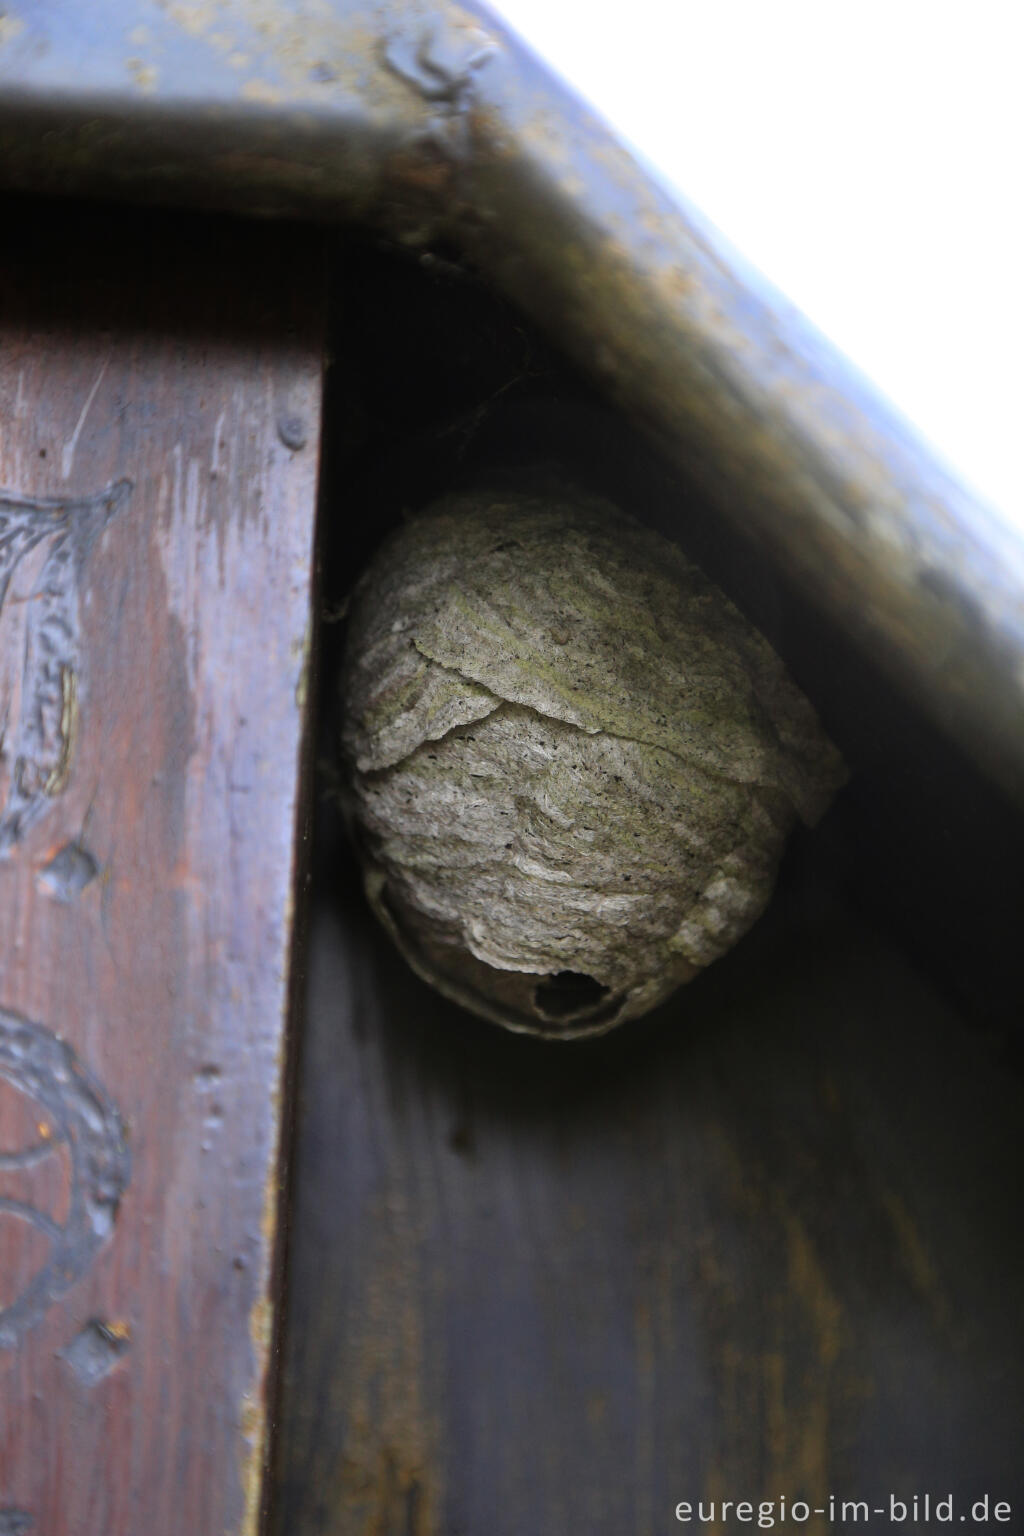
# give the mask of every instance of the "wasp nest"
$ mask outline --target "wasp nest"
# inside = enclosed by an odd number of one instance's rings
[[[786,837],[798,818],[813,824],[845,777],[840,757],[767,642],[676,547],[599,499],[574,494],[449,496],[409,522],[387,541],[356,588],[349,620],[343,682],[346,800],[371,904],[414,969],[457,1003],[512,1029],[562,1038],[598,1033],[649,1009],[731,947],[765,908]]]

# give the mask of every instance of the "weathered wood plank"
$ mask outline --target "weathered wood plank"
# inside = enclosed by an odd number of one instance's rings
[[[955,1495],[960,1513],[985,1494],[1024,1508],[1019,1426],[1024,1418],[1024,1341],[1019,1302],[1024,1264],[1018,1205],[1024,1159],[1020,1084],[1005,1077],[901,951],[843,903],[826,845],[809,840],[768,915],[739,948],[651,1017],[597,1042],[558,1047],[507,1036],[435,997],[399,964],[364,904],[355,871],[324,814],[317,839],[321,870],[310,942],[309,1011],[300,1090],[278,1513],[272,1529],[281,1536],[517,1536],[585,1530],[599,1536],[659,1536],[676,1528],[679,1500],[863,1500]],[[797,1527],[819,1536],[840,1526],[815,1515]],[[723,1536],[743,1526],[720,1517],[699,1527]]]
[[[277,1283],[277,1230],[320,415],[323,278],[319,241],[293,231],[240,230],[227,224],[12,208],[0,268],[0,909],[0,1511],[48,1536],[210,1536],[258,1529]]]

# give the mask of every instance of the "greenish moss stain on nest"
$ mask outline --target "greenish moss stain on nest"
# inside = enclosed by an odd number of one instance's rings
[[[677,548],[597,498],[562,492],[549,496],[485,495],[447,497],[389,539],[357,589],[352,608],[343,680],[348,803],[374,906],[412,964],[451,998],[509,1027],[564,1037],[601,1031],[645,1011],[729,948],[764,908],[786,836],[798,817],[813,823],[845,776],[839,756],[767,643]],[[553,978],[579,982],[580,1008],[545,1012]]]

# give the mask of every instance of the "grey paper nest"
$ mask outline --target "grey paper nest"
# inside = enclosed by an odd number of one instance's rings
[[[645,1012],[733,946],[767,904],[784,841],[797,819],[816,822],[845,776],[841,758],[770,646],[678,548],[599,499],[572,494],[463,494],[439,501],[388,539],[355,589],[349,620],[342,684],[346,804],[372,905],[413,968],[455,1002],[511,1029],[565,1039],[598,1033]]]

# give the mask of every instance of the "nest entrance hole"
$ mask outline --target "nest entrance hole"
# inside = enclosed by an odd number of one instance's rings
[[[542,1018],[557,1023],[586,1016],[598,1009],[608,996],[610,989],[588,974],[565,970],[554,974],[539,983],[534,990],[534,1008]]]

